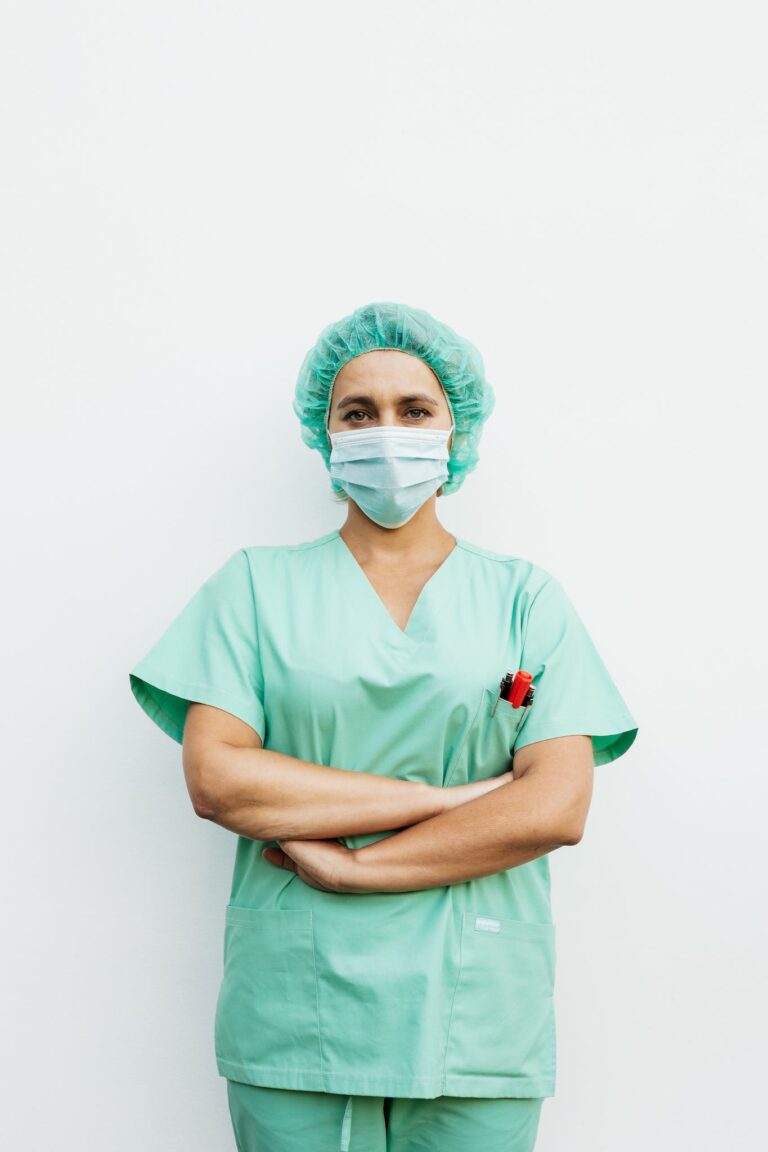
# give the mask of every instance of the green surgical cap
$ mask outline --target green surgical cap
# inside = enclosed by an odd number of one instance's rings
[[[466,475],[474,469],[479,458],[478,447],[482,426],[495,407],[495,394],[486,378],[481,354],[471,342],[423,310],[392,302],[369,303],[324,328],[303,360],[296,385],[293,409],[300,421],[302,438],[307,445],[320,451],[329,471],[331,446],[327,430],[327,417],[334,380],[344,364],[357,356],[376,349],[396,349],[422,359],[435,373],[442,386],[452,413],[454,429],[448,466],[448,477],[443,486],[443,494],[449,494],[460,487]],[[333,490],[343,491],[332,479]]]

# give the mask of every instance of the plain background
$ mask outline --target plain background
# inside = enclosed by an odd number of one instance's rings
[[[477,343],[498,396],[475,472],[437,510],[447,529],[486,548],[535,560],[563,582],[641,728],[633,749],[598,771],[585,839],[551,855],[557,934],[558,1081],[542,1113],[537,1152],[718,1152],[762,1147],[766,1028],[765,699],[765,349],[768,90],[759,4],[426,2],[224,3],[26,3],[2,4],[2,170],[3,764],[2,1142],[6,1147],[204,1152],[234,1149],[224,1086],[214,1067],[213,1022],[235,837],[194,815],[184,786],[180,749],[149,722],[130,695],[128,672],[211,573],[239,546],[307,541],[342,525],[321,457],[303,446],[291,404],[299,362],[323,326],[371,300],[399,300],[427,309]]]

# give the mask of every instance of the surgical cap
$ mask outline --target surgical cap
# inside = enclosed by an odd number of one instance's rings
[[[452,413],[454,428],[448,464],[448,477],[442,488],[444,495],[456,491],[478,462],[478,444],[483,424],[495,407],[495,394],[486,378],[481,354],[471,342],[424,310],[390,302],[369,303],[324,328],[302,362],[296,385],[293,409],[300,421],[302,438],[307,445],[320,451],[330,472],[331,444],[327,429],[327,419],[333,384],[338,373],[349,360],[375,349],[396,349],[420,358],[433,370],[442,386]],[[342,489],[332,479],[331,487],[338,492]]]

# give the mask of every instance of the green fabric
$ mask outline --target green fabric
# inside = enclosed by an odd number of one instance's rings
[[[565,734],[591,734],[596,765],[608,763],[626,752],[638,728],[561,584],[542,568],[522,558],[496,554],[461,540],[422,590],[404,631],[394,622],[337,529],[318,539],[295,545],[258,545],[238,550],[208,579],[129,676],[138,703],[163,731],[180,742],[189,701],[201,701],[234,713],[259,732],[266,747],[319,764],[448,786],[504,772],[516,747]],[[549,856],[469,882],[404,893],[343,894],[320,891],[260,857],[264,842],[238,837],[229,903],[223,911],[224,969],[216,1012],[215,1045],[219,1074],[233,1080],[278,1088],[383,1096],[545,1097],[555,1094],[555,929],[551,919]],[[521,668],[533,673],[537,693],[528,712],[493,702],[503,674]],[[353,849],[394,833],[385,832],[339,838]]]
[[[451,1152],[532,1152],[535,1145],[543,1102],[542,1098],[508,1099],[493,1098],[473,1099],[445,1096],[435,1099],[348,1095],[318,1092],[295,1092],[227,1080],[227,1098],[238,1152],[359,1152]]]

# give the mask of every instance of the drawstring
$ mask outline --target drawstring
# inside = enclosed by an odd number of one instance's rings
[[[341,1135],[340,1152],[348,1152],[350,1144],[352,1114],[353,1098],[351,1094],[348,1099],[343,1118]]]

